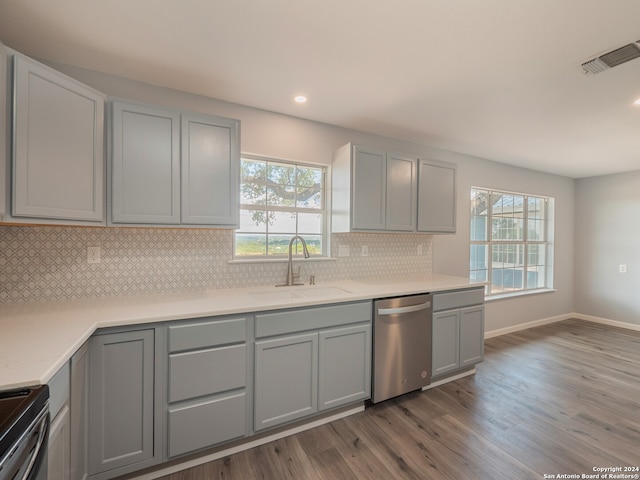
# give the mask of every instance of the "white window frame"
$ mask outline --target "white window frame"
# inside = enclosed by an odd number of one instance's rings
[[[243,159],[291,165],[297,167],[322,169],[322,192],[321,209],[312,209],[300,207],[276,206],[248,204],[242,204],[241,192],[239,192],[239,210],[256,210],[282,212],[311,213],[317,213],[322,214],[321,240],[322,248],[321,254],[312,254],[311,258],[318,259],[328,258],[329,246],[329,202],[328,193],[329,189],[328,178],[328,166],[324,164],[318,164],[293,160],[253,154],[241,154],[241,163]],[[268,249],[265,255],[236,255],[236,242],[238,234],[249,233],[255,232],[244,232],[239,228],[234,231],[232,249],[232,258],[236,261],[281,261],[289,256],[287,251],[280,254],[269,254]],[[293,253],[294,257],[300,256],[301,248],[299,245],[294,245]],[[267,225],[267,248],[269,235]],[[296,225],[296,234],[298,234],[298,226]],[[275,232],[273,235],[284,235]],[[239,183],[243,182],[240,174],[240,178]],[[302,235],[304,238],[304,231]]]
[[[491,199],[494,194],[523,196],[523,202],[523,217],[523,233],[522,240],[512,239],[499,240],[493,239],[491,233],[493,213],[491,204],[487,207],[485,240],[473,240],[473,219],[481,215],[473,215],[473,202],[470,207],[470,279],[475,279],[471,267],[471,251],[474,245],[481,245],[486,246],[487,256],[486,262],[487,266],[487,279],[485,283],[485,296],[490,297],[497,297],[514,296],[530,292],[544,291],[553,289],[553,242],[555,201],[553,197],[517,192],[485,187],[472,186],[470,191],[479,190],[487,192]],[[513,244],[522,246],[523,264],[522,269],[523,273],[522,288],[513,288],[506,290],[493,291],[493,245]],[[544,267],[545,271],[543,286],[529,286],[527,273],[529,268],[529,249],[530,245],[544,245],[545,249]],[[541,240],[534,240],[529,238],[529,198],[539,199],[543,201],[545,210],[544,223],[544,232]]]

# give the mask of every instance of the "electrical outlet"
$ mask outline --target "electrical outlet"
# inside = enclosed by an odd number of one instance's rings
[[[619,273],[627,273],[627,265],[623,264],[620,264],[619,267]]]
[[[96,264],[101,262],[101,250],[100,246],[88,246],[87,249],[87,262],[90,264]]]
[[[345,245],[341,244],[339,246],[338,256],[341,257],[349,257],[350,255],[350,249],[349,245]]]
[[[418,244],[417,247],[417,255],[421,256],[422,254],[423,256],[423,244]]]
[[[368,256],[369,254],[368,250],[368,246],[366,245],[362,245],[361,250],[361,255],[364,256]]]

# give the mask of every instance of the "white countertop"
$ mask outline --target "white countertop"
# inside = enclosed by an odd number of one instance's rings
[[[96,299],[35,304],[0,304],[0,390],[47,383],[84,342],[99,328],[132,325],[165,321],[327,304],[473,287],[478,285],[466,278],[434,274],[410,278],[386,278],[357,281],[338,281],[310,286],[274,288],[269,286],[232,289],[217,289],[200,292]],[[286,298],[288,290],[308,294],[304,297],[296,293]],[[272,298],[264,292],[277,291]]]

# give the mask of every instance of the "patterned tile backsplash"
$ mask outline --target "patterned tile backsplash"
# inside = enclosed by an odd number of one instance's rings
[[[109,228],[8,226],[0,226],[0,303],[18,303],[126,295],[182,292],[208,289],[271,285],[285,281],[286,265],[280,262],[243,263],[231,262],[233,231],[209,229]],[[336,280],[383,276],[413,275],[432,272],[432,236],[407,234],[333,234],[331,240],[331,261],[300,261],[302,279],[308,284],[309,275],[314,274],[318,283]],[[86,250],[88,246],[101,246],[101,263],[88,264]],[[349,245],[350,257],[338,257],[339,244]],[[368,246],[368,256],[361,256],[362,245]],[[424,255],[416,255],[421,243]]]

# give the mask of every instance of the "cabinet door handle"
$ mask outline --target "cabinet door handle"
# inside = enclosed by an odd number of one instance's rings
[[[389,315],[409,313],[415,312],[428,309],[431,307],[431,302],[424,302],[426,303],[410,306],[405,307],[389,308],[379,308],[377,311],[378,315]]]

